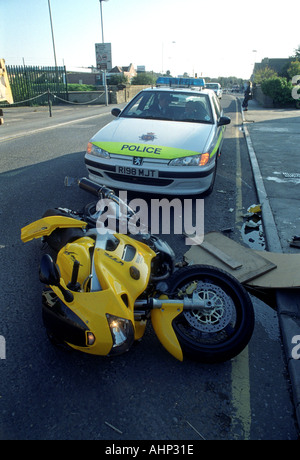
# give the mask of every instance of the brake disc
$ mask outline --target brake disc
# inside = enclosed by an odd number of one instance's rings
[[[198,281],[192,292],[193,300],[204,301],[204,306],[200,308],[184,311],[184,315],[189,324],[194,328],[202,332],[217,332],[223,329],[228,325],[232,318],[235,310],[233,301],[220,287],[209,283]],[[188,290],[187,286],[186,293]]]

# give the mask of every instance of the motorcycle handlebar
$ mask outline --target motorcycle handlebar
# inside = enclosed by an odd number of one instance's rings
[[[111,189],[103,185],[99,185],[92,181],[84,177],[85,178],[81,178],[78,182],[79,187],[95,195],[99,198],[103,197],[106,198],[110,199],[116,203],[116,204],[125,206],[127,210],[128,216],[134,215],[134,211],[123,201],[116,195],[115,194],[114,190]]]
[[[78,183],[80,188],[81,188],[95,195],[99,198],[103,196],[106,198],[110,198],[116,195],[114,195],[114,191],[103,185],[99,185],[92,181],[86,178],[81,178]]]

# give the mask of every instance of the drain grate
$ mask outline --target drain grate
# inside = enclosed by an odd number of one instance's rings
[[[288,173],[284,172],[282,173],[284,177],[289,178],[300,178],[300,173]]]

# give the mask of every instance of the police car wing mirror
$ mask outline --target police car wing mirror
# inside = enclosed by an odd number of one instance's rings
[[[118,108],[114,108],[111,110],[111,114],[116,117],[118,117],[121,112],[122,111]]]
[[[223,116],[221,117],[220,118],[218,122],[218,126],[221,126],[226,125],[231,123],[231,119],[229,117]]]

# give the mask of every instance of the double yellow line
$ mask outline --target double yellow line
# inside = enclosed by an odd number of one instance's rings
[[[232,360],[231,380],[232,402],[234,413],[232,417],[232,437],[236,439],[242,439],[246,440],[250,439],[251,421],[250,381],[249,358],[248,345],[236,358]],[[240,139],[238,126],[239,126],[238,115],[239,117],[238,104],[236,99],[236,128],[235,132],[236,144],[236,204],[235,223],[236,227],[241,228],[242,224],[242,219],[241,215],[242,211],[242,179],[241,160]]]

